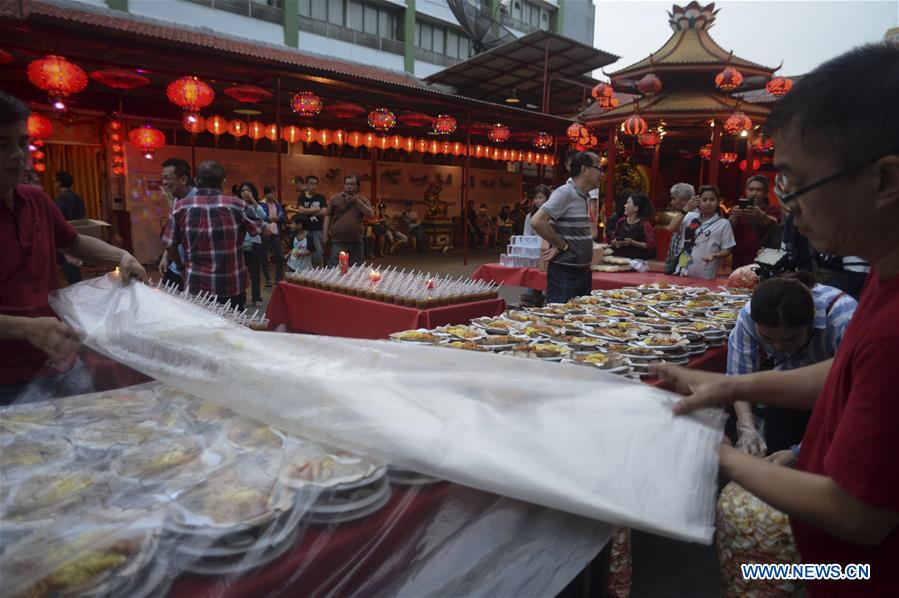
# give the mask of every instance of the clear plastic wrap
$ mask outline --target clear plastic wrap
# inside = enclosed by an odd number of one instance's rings
[[[54,293],[50,300],[55,312],[78,331],[87,345],[130,367],[196,396],[316,442],[348,450],[394,466],[579,515],[688,540],[710,542],[713,529],[717,447],[722,437],[723,414],[711,410],[692,417],[673,417],[670,408],[675,396],[661,390],[583,367],[395,343],[251,331],[144,284],[121,285],[115,277],[97,278]]]
[[[93,596],[304,595],[539,595],[557,593],[584,567],[610,537],[608,525],[400,470],[284,433],[156,382],[116,390],[0,408],[0,572],[4,596]]]

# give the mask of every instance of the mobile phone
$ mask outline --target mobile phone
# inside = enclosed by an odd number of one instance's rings
[[[746,209],[750,208],[751,204],[750,200],[748,199],[742,199],[742,198],[737,200],[737,207],[741,209]]]

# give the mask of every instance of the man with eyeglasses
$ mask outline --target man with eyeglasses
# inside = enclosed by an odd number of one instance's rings
[[[703,407],[730,404],[737,400],[762,401],[772,406],[812,410],[795,469],[774,465],[722,443],[719,453],[721,471],[749,491],[788,516],[804,563],[870,564],[870,580],[808,580],[809,595],[895,595],[899,580],[899,404],[895,379],[899,353],[899,109],[899,45],[886,42],[859,47],[820,66],[804,77],[773,107],[767,126],[775,141],[776,191],[782,203],[791,211],[795,226],[821,253],[858,256],[871,263],[871,272],[835,359],[789,371],[727,376],[665,366],[655,368],[662,379],[687,396],[673,407],[679,415]]]
[[[563,185],[554,190],[547,201],[532,217],[531,224],[535,232],[549,244],[542,257],[547,264],[547,280],[546,303],[563,303],[575,297],[589,294],[592,288],[591,266],[593,242],[589,209],[589,192],[598,186],[602,176],[602,169],[597,155],[590,152],[579,152],[572,156],[570,164],[571,178]]]

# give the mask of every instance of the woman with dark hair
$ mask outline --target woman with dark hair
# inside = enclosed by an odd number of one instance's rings
[[[264,253],[262,235],[253,235],[246,233],[243,246],[244,258],[249,271],[253,304],[257,306],[262,305],[260,277]],[[266,222],[267,216],[265,209],[260,205],[258,190],[254,184],[248,181],[240,184],[238,188],[239,197],[246,203],[246,214],[248,218],[260,221]],[[267,238],[270,233],[268,228],[263,226],[263,233]]]
[[[766,280],[756,288],[749,303],[740,311],[735,327],[729,336],[727,374],[742,375],[765,369],[790,370],[828,360],[834,356],[857,305],[855,300],[838,289],[816,284],[809,273],[802,271],[790,275]],[[737,416],[738,448],[763,457],[768,449],[775,451],[787,449],[800,442],[810,415],[808,411],[768,407],[765,411],[765,439],[757,430],[750,403],[738,401],[734,405]]]
[[[604,225],[604,230],[606,231],[607,237],[614,231],[618,221],[624,216],[624,206],[632,192],[628,190],[622,193],[615,199],[613,212],[606,219]]]
[[[607,231],[608,242],[613,246],[613,255],[633,259],[654,259],[657,254],[654,230],[652,224],[647,217],[650,210],[650,204],[648,198],[640,193],[630,193],[622,207],[623,215],[616,221],[614,228]]]
[[[551,193],[550,187],[541,184],[535,187],[532,192],[532,199],[530,203],[530,209],[525,218],[523,232],[524,235],[531,236],[538,236],[531,225],[531,218],[547,200]]]

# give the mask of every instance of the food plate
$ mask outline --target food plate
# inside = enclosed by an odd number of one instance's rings
[[[569,361],[584,365],[590,365],[608,373],[626,373],[631,370],[630,363],[622,356],[618,354],[597,352],[589,353],[574,353]]]
[[[571,350],[567,347],[552,343],[544,343],[536,342],[536,343],[516,345],[511,351],[505,353],[521,357],[537,358],[549,361],[559,361],[570,354]]]
[[[428,345],[435,344],[441,340],[441,337],[437,336],[425,329],[420,329],[416,330],[409,330],[390,334],[389,338],[394,341],[415,344]]]
[[[83,469],[75,469],[30,477],[17,484],[4,484],[2,490],[4,498],[0,515],[3,519],[3,527],[21,523],[32,523],[59,516],[81,505],[98,503],[112,493],[113,478],[107,474]]]
[[[520,342],[518,339],[510,335],[491,335],[475,342],[483,348],[495,351],[507,350]]]
[[[689,340],[676,333],[669,334],[657,333],[640,340],[636,344],[645,348],[666,351],[673,351],[682,350],[685,346],[689,344]]]
[[[31,434],[22,434],[0,445],[0,472],[4,476],[14,476],[18,474],[31,475],[45,467],[60,467],[72,459],[74,455],[74,450],[71,444],[63,438]]]
[[[262,450],[280,450],[284,444],[285,436],[281,431],[264,424],[236,414],[227,425],[227,438],[231,445],[237,448],[249,451]]]
[[[607,327],[609,328],[599,328],[585,329],[583,333],[586,336],[614,343],[624,343],[638,339],[637,333],[624,329]]]
[[[436,331],[442,332],[453,337],[465,340],[471,341],[480,339],[487,335],[483,329],[469,326],[456,325],[437,328]]]
[[[457,340],[449,340],[442,342],[439,346],[456,349],[480,352],[490,351],[490,348],[482,345],[475,341],[469,340],[455,339]]]
[[[385,469],[366,459],[341,451],[327,452],[316,446],[304,445],[285,458],[289,462],[280,472],[278,481],[290,488],[299,488],[308,487],[329,488],[336,487],[347,488],[355,485],[370,483],[385,476]]]
[[[490,334],[506,335],[519,329],[518,323],[498,317],[496,318],[478,318],[471,321],[472,325],[483,329]]]
[[[161,477],[170,477],[174,472],[194,464],[200,457],[204,450],[197,438],[167,438],[160,441],[143,444],[124,451],[112,462],[111,467],[114,472],[121,476],[145,482],[155,480]],[[201,472],[197,472],[198,477],[202,476]],[[219,463],[210,463],[211,467]]]

